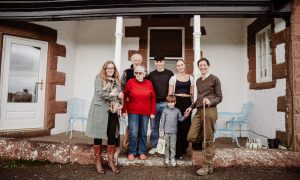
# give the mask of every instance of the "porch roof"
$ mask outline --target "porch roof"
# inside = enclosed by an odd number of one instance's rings
[[[140,16],[150,16],[154,15],[165,16],[183,16],[181,15],[191,16],[196,14],[205,17],[256,17],[260,16],[283,17],[291,15],[291,0],[210,0],[100,0],[48,0],[42,1],[38,0],[24,1],[15,0],[17,1],[0,1],[0,20],[21,20],[25,21],[54,20],[77,20],[86,19],[109,18],[117,16],[133,17]]]

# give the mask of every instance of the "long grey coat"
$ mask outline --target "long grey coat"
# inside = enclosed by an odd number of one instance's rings
[[[109,101],[114,99],[117,97],[113,96],[108,96],[111,94],[105,90],[103,90],[103,84],[99,77],[97,76],[94,83],[95,89],[93,98],[90,106],[88,118],[87,122],[86,135],[92,138],[105,139],[107,139],[107,135],[108,115],[108,109],[109,111],[108,105]]]

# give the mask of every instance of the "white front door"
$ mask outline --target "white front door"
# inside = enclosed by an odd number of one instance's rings
[[[47,42],[24,38],[6,35],[4,35],[3,42],[1,70],[1,84],[0,89],[1,107],[0,130],[24,129],[39,128],[43,129],[44,123],[44,111],[45,89],[46,70],[47,60],[48,43]]]

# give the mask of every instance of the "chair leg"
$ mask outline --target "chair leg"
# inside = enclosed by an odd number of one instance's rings
[[[71,121],[70,125],[71,123],[70,134],[70,140],[72,138],[73,126],[74,121],[72,119]]]

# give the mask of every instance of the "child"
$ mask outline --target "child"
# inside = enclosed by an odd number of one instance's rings
[[[171,162],[171,166],[176,166],[175,153],[176,155],[176,143],[177,129],[177,125],[178,121],[183,121],[187,116],[188,118],[188,114],[185,114],[183,117],[179,109],[174,107],[176,103],[176,97],[173,95],[168,95],[166,99],[168,107],[167,108],[163,110],[160,121],[160,136],[164,136],[165,142],[166,142],[165,149],[165,164],[169,164]]]

